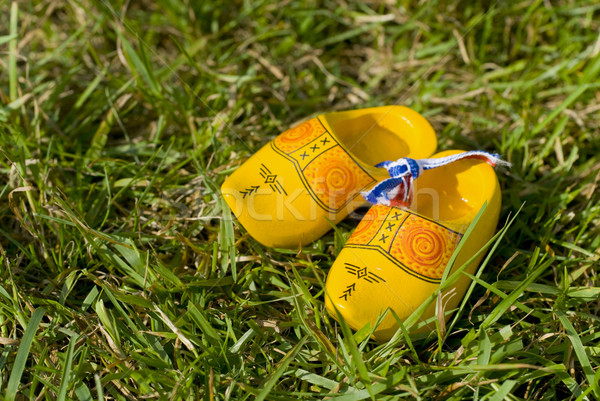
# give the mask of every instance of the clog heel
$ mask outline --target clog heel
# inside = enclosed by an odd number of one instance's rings
[[[437,140],[433,129],[424,117],[409,108],[400,106],[385,106],[351,111],[326,113],[303,123],[282,133],[246,161],[222,184],[221,191],[226,201],[238,220],[251,236],[266,246],[286,248],[296,248],[311,242],[320,237],[350,213],[366,203],[359,194],[387,176],[385,169],[373,167],[383,160],[405,156],[417,158],[428,157],[435,151]]]
[[[501,203],[501,193],[496,174],[492,166],[474,155],[472,159],[459,160],[447,165],[424,171],[414,183],[412,200],[407,207],[396,207],[381,194],[374,194],[390,205],[378,204],[371,207],[346,243],[330,270],[326,283],[325,304],[331,316],[337,319],[336,309],[353,329],[359,329],[369,322],[373,327],[380,314],[391,308],[401,320],[405,319],[427,299],[438,287],[447,264],[466,229],[487,201],[487,206],[474,229],[456,258],[453,268],[460,267],[482,248],[493,235],[498,221]],[[470,282],[468,276],[462,276],[451,288],[445,291],[444,306],[446,313],[453,310],[461,300]],[[391,313],[387,313],[372,336],[379,341],[388,340],[398,330],[398,324]],[[458,151],[449,151],[436,154],[429,161],[434,165],[437,158],[462,154]],[[422,321],[427,321],[435,315],[435,302],[421,317]],[[481,255],[465,269],[472,274],[481,260]],[[435,330],[435,322],[424,328]],[[399,190],[393,189],[390,193],[396,194]]]

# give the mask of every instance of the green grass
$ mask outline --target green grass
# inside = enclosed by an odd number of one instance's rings
[[[340,0],[278,2],[256,1],[20,1],[0,0],[0,400],[247,400],[475,399],[479,400],[562,399],[592,400],[599,397],[600,324],[599,317],[600,195],[600,7],[595,0],[448,2],[439,0],[387,2]],[[401,331],[387,344],[373,343],[364,329],[355,333],[336,323],[323,308],[323,285],[327,272],[357,221],[349,220],[299,253],[266,248],[252,239],[231,217],[217,191],[221,182],[252,153],[295,122],[322,111],[401,103],[424,113],[437,131],[441,148],[481,149],[500,152],[514,167],[498,171],[503,191],[501,226],[515,217],[498,238],[483,270],[474,275],[474,287],[443,335],[418,338]]]

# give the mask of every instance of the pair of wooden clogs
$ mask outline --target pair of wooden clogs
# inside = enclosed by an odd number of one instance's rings
[[[317,239],[359,207],[367,204],[360,193],[391,177],[386,169],[374,167],[383,161],[407,157],[414,159],[448,157],[462,151],[448,151],[434,154],[437,144],[434,130],[424,117],[408,108],[397,105],[323,114],[286,131],[267,144],[249,159],[225,181],[221,189],[224,197],[239,221],[251,236],[263,244],[271,247],[296,248]],[[332,317],[339,320],[340,316],[355,330],[380,320],[372,336],[379,340],[389,339],[399,327],[394,314],[401,320],[406,318],[426,300],[438,287],[448,264],[467,227],[486,204],[476,226],[456,257],[453,266],[461,266],[480,250],[494,234],[499,216],[501,199],[499,183],[493,168],[482,159],[461,159],[450,164],[422,172],[418,180],[414,180],[404,208],[393,202],[373,205],[362,219],[331,267],[326,284],[325,304]],[[443,314],[453,310],[462,298],[471,280],[464,274],[446,292]],[[436,312],[433,304],[421,317],[424,322],[431,321]],[[481,260],[481,256],[471,262],[465,271],[472,274]],[[393,312],[379,318],[389,307]]]

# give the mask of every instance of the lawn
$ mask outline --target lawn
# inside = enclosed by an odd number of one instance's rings
[[[304,1],[70,0],[0,0],[0,399],[7,400],[361,400],[440,399],[513,400],[600,399],[600,281],[598,274],[600,251],[600,4],[594,0],[442,1],[308,0]],[[331,265],[358,221],[349,219],[299,252],[261,246],[232,217],[218,190],[222,182],[253,153],[284,130],[322,112],[391,104],[403,104],[423,113],[435,128],[441,149],[483,150],[500,153],[513,167],[497,169],[503,193],[499,232],[466,299],[445,329],[418,337],[401,330],[387,343],[374,343],[365,329],[354,332],[334,321],[324,309],[324,281]]]

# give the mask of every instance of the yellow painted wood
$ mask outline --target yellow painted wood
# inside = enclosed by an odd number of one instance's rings
[[[327,113],[307,121],[284,132],[253,155],[225,181],[221,188],[222,194],[238,220],[251,236],[263,244],[271,247],[296,248],[314,241],[331,229],[330,222],[336,224],[366,202],[359,194],[381,180],[389,177],[385,169],[374,168],[377,163],[402,157],[421,158],[429,157],[435,150],[437,142],[434,130],[425,118],[415,111],[403,106],[385,106],[357,110]]]
[[[437,289],[447,263],[465,231],[486,201],[488,205],[473,231],[462,248],[454,264],[455,268],[463,265],[492,237],[496,229],[501,205],[501,192],[495,170],[484,161],[466,159],[441,167],[426,171],[415,182],[415,194],[411,207],[404,209],[379,205],[372,206],[343,248],[330,270],[326,284],[325,304],[332,317],[337,318],[334,307],[338,309],[351,328],[359,329],[369,322],[374,325],[379,314],[390,308],[402,319],[406,318],[426,300]],[[470,282],[469,278],[464,276],[443,294],[443,311],[450,311],[458,306]],[[383,341],[389,339],[399,327],[392,314],[388,313],[374,333],[374,339]],[[435,302],[422,317],[425,322],[435,315]],[[466,271],[473,274],[483,255],[469,265]],[[455,154],[461,151],[448,151],[435,154],[434,158]],[[431,323],[424,329],[435,330],[435,323]]]

